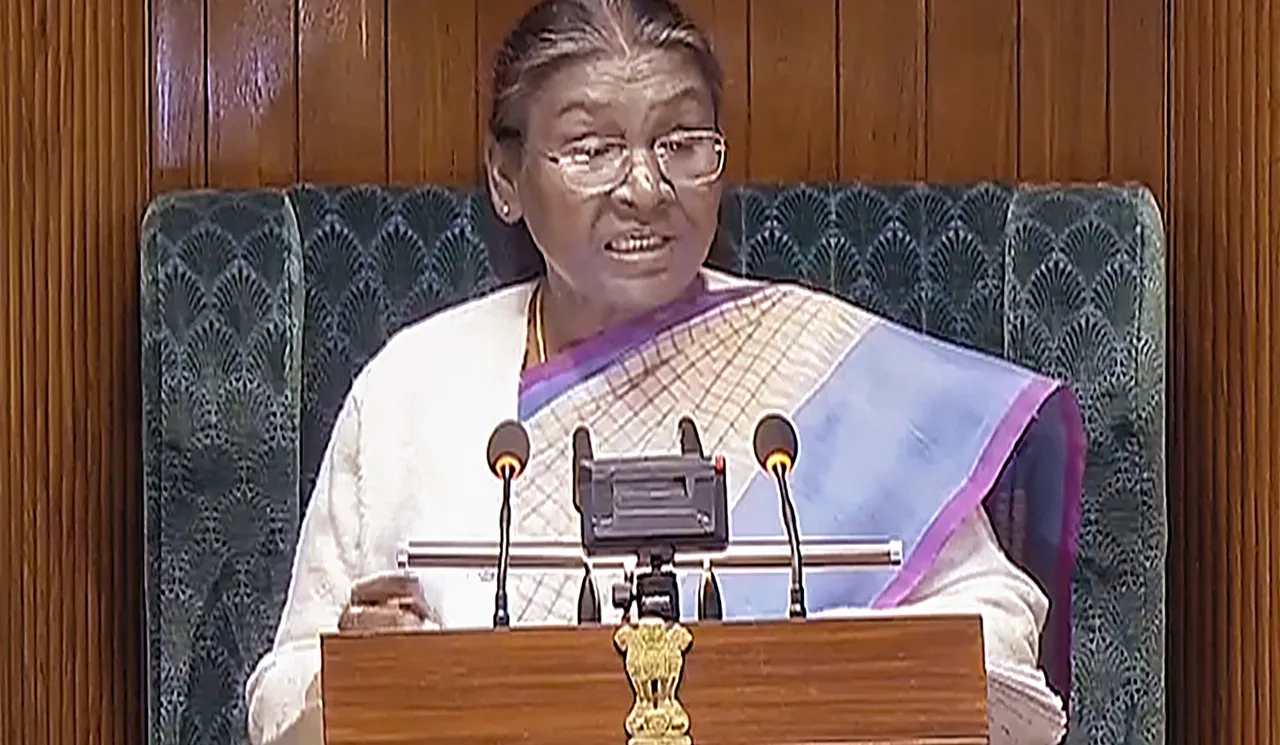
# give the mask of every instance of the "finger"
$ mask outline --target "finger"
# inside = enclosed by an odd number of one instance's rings
[[[433,617],[433,614],[422,593],[418,593],[407,596],[399,596],[391,599],[388,604],[398,609],[402,612],[413,615],[419,623]]]
[[[397,571],[375,575],[361,580],[352,587],[350,597],[352,604],[375,605],[385,603],[393,598],[422,596],[421,585],[416,576],[405,572]]]
[[[358,605],[348,607],[343,613],[339,621],[339,630],[344,631],[365,631],[414,629],[421,628],[422,620],[412,613],[393,606],[371,605]]]

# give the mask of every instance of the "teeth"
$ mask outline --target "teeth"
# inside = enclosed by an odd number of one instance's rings
[[[631,236],[611,241],[609,245],[612,250],[623,253],[638,252],[655,249],[663,243],[663,239],[657,236],[651,235],[643,236]]]

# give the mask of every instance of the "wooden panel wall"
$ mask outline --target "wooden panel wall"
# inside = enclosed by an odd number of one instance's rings
[[[476,182],[488,53],[528,0],[12,0],[0,4],[0,506],[0,742],[130,745],[142,742],[136,226],[149,194],[177,188],[318,182]],[[725,126],[732,144],[731,175],[738,179],[1141,180],[1160,195],[1171,233],[1171,411],[1170,726],[1172,742],[1280,743],[1280,588],[1280,340],[1276,277],[1280,275],[1280,10],[1262,0],[988,0],[685,0],[713,35],[728,74]]]
[[[5,0],[0,3],[0,651],[0,743],[7,745],[136,745],[143,742],[141,635],[137,300],[137,222],[147,199],[146,12],[139,0]]]
[[[755,180],[922,179],[1140,180],[1165,195],[1167,122],[1165,100],[1166,0],[790,0],[685,0],[684,5],[712,35],[728,75],[724,127],[730,140],[732,177]],[[156,0],[152,1],[154,181],[159,189],[311,182],[476,183],[486,110],[489,60],[497,44],[529,0]]]
[[[1172,478],[1179,486],[1172,510],[1170,585],[1176,590],[1171,614],[1171,669],[1179,682],[1170,703],[1171,727],[1188,743],[1280,743],[1280,6],[1272,0],[1179,0],[1174,7],[1171,83],[1173,116],[1170,221],[1174,238],[1171,287],[1175,300],[1172,327]]]

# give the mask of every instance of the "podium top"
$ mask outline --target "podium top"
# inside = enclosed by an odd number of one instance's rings
[[[690,734],[697,745],[797,745],[815,743],[895,743],[963,745],[987,742],[986,688],[980,619],[976,616],[909,617],[688,624],[693,640],[686,654],[678,696],[692,723]],[[623,724],[633,704],[633,693],[610,626],[597,626],[397,633],[385,635],[339,634],[323,637],[322,692],[327,745],[419,745],[428,731],[431,742],[455,745],[505,744],[544,745],[627,743]]]

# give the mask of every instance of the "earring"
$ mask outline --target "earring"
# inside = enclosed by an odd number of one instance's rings
[[[505,203],[501,204],[501,212],[504,217],[509,215],[510,211],[510,207]]]

